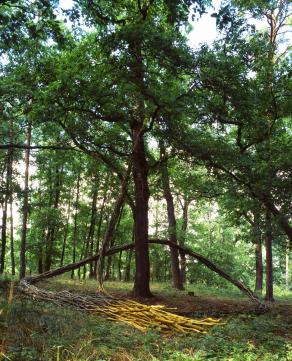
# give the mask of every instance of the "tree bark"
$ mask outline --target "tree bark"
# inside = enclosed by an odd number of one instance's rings
[[[14,277],[15,273],[15,261],[14,242],[14,231],[13,212],[13,199],[11,194],[10,203],[10,243],[11,261],[11,268],[12,274]]]
[[[136,269],[133,294],[138,297],[150,297],[152,296],[149,285],[150,281],[150,265],[149,258],[148,235],[148,205],[150,194],[148,184],[148,176],[149,166],[146,159],[144,141],[142,133],[143,129],[143,123],[136,121],[133,125],[132,129],[133,143],[133,177],[134,181],[135,203],[134,225],[135,241],[135,259]]]
[[[65,228],[64,233],[64,235],[62,249],[60,263],[60,267],[62,267],[64,263],[65,252],[66,248],[68,234],[69,228],[70,213],[71,207],[71,193],[70,196],[68,205],[67,216]]]
[[[95,254],[98,254],[99,252],[100,243],[101,233],[101,229],[103,218],[105,204],[107,197],[107,188],[106,190],[103,197],[102,205],[100,211],[98,226],[97,230],[96,245],[96,249]],[[91,278],[96,278],[97,280],[97,258],[95,261],[90,263],[91,271]]]
[[[3,274],[5,267],[6,246],[7,244],[7,229],[8,207],[8,203],[10,203],[10,208],[11,206],[12,192],[12,171],[13,153],[13,149],[8,149],[7,155],[6,166],[6,173],[5,188],[4,199],[2,219],[1,241],[1,246],[0,269],[0,274]],[[10,225],[11,226],[11,222]],[[11,231],[11,227],[10,228]]]
[[[122,264],[122,251],[119,252],[118,268],[118,273],[119,281],[123,280],[122,279],[122,270],[121,272]]]
[[[168,224],[168,228],[169,240],[173,243],[177,244],[176,218],[175,217],[174,203],[170,187],[169,175],[167,162],[166,155],[166,150],[163,141],[160,141],[160,151],[161,169],[161,173],[163,189],[164,197],[166,201],[167,205]],[[173,285],[176,289],[181,290],[183,289],[183,285],[181,273],[179,265],[179,254],[177,249],[171,247],[170,252],[172,276]]]
[[[72,260],[74,264],[76,260],[76,244],[77,230],[77,226],[78,210],[79,204],[80,186],[80,169],[77,178],[76,196],[75,205],[74,223],[73,236],[73,241]],[[71,279],[75,278],[74,277],[74,268],[71,273]]]
[[[282,213],[282,212],[278,210],[271,200],[270,200],[266,197],[260,197],[257,199],[261,200],[266,207],[273,215],[277,221],[280,226],[289,238],[290,244],[292,244],[292,228],[289,223],[287,216]]]
[[[90,224],[87,240],[86,242],[84,258],[88,256],[89,249],[90,251],[90,255],[93,255],[93,242],[95,229],[96,217],[97,209],[96,204],[97,206],[98,187],[96,183],[97,179],[95,177],[94,187],[94,191],[92,201],[91,211]],[[86,265],[84,265],[83,272],[83,278],[87,277],[86,276]]]
[[[188,223],[188,215],[189,205],[190,203],[186,196],[183,202],[182,208],[183,212],[182,221],[182,226],[181,228],[182,232],[182,236],[180,240],[180,245],[183,246],[185,245],[186,235]],[[181,264],[181,274],[183,283],[187,282],[186,281],[186,256],[184,252],[180,252]]]
[[[103,287],[103,280],[104,260],[104,256],[107,249],[111,243],[113,239],[114,233],[116,226],[119,221],[121,214],[121,210],[123,206],[125,199],[129,178],[131,172],[132,166],[131,160],[128,165],[127,173],[122,183],[120,192],[116,202],[112,213],[110,218],[109,225],[105,234],[102,245],[100,251],[100,257],[98,261],[97,268],[97,272],[99,285],[102,290]]]
[[[256,241],[256,248],[255,252],[256,264],[256,276],[255,289],[255,293],[259,295],[260,296],[262,295],[263,283],[263,271],[262,252],[262,242],[260,237],[258,237],[258,239]]]
[[[254,220],[252,225],[253,229],[253,234],[255,245],[255,263],[256,273],[255,288],[255,292],[258,296],[262,297],[263,283],[263,270],[262,249],[262,241],[259,226],[259,215],[258,213],[254,213]]]
[[[271,216],[271,212],[267,209],[266,216],[266,232],[265,236],[266,240],[265,239],[266,253],[266,293],[265,300],[268,301],[272,302],[274,301],[273,292],[273,265],[272,244],[272,229]]]
[[[130,249],[127,255],[126,264],[125,272],[124,277],[124,282],[129,282],[131,277],[131,264],[133,249]],[[132,230],[132,243],[134,244],[135,235],[134,234],[134,227]]]
[[[6,252],[7,232],[7,209],[8,201],[6,193],[5,196],[3,207],[2,220],[1,240],[1,249],[0,268],[0,274],[3,274],[5,267],[5,258]]]
[[[11,270],[13,277],[15,274],[15,260],[14,239],[14,227],[13,206],[13,156],[14,151],[12,148],[10,151],[10,159],[9,163],[10,167],[10,173],[9,171],[10,176],[9,183],[9,194],[10,214],[10,243],[11,263]],[[11,117],[10,124],[10,141],[13,142],[14,133],[14,129],[13,120]]]
[[[53,259],[53,247],[55,242],[56,234],[56,218],[55,220],[56,215],[54,214],[52,220],[51,218],[48,226],[46,246],[45,269],[47,272],[51,267],[51,266]],[[52,185],[51,190],[53,208],[56,212],[58,210],[60,198],[61,191],[62,181],[63,168],[59,169],[59,166],[56,166],[55,173],[55,178]]]
[[[285,282],[286,290],[289,290],[289,255],[290,251],[289,242],[287,239],[286,246],[285,263]]]
[[[25,171],[24,190],[23,211],[22,230],[21,234],[20,251],[20,258],[19,275],[20,279],[24,278],[26,271],[26,249],[27,229],[27,225],[29,209],[29,203],[28,205],[29,197],[29,172],[30,154],[30,150],[31,149],[27,148],[25,154]],[[26,146],[30,148],[31,140],[31,122],[30,120],[27,127],[26,138]]]
[[[130,278],[131,270],[131,262],[133,250],[131,248],[128,253],[128,255],[126,265],[124,277],[124,282],[129,282],[131,277]]]

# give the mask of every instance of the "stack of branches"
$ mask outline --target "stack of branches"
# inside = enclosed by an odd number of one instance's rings
[[[35,300],[44,301],[48,301],[60,306],[70,306],[79,310],[106,317],[111,320],[128,324],[137,329],[143,332],[152,329],[165,333],[177,332],[182,333],[207,333],[208,330],[219,323],[220,319],[207,318],[201,320],[197,320],[177,315],[171,312],[175,308],[167,308],[162,305],[145,305],[132,300],[116,298],[103,294],[97,294],[94,296],[80,295],[68,291],[54,292],[39,288],[24,280],[19,283],[18,289]]]

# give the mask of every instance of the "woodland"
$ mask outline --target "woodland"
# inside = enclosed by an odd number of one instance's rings
[[[65,9],[57,0],[0,0],[0,360],[115,361],[151,360],[156,361],[201,361],[206,360],[255,361],[292,360],[292,276],[291,259],[292,237],[292,120],[291,5],[288,0],[231,0],[227,1],[193,0],[71,0]],[[192,27],[204,14],[216,21],[217,35],[215,42],[190,46]]]

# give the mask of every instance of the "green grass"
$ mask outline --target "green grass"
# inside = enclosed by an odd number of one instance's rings
[[[290,312],[278,312],[277,307],[267,314],[258,316],[247,314],[242,314],[224,319],[226,324],[214,328],[206,335],[180,335],[164,336],[155,332],[141,333],[128,326],[108,321],[103,318],[86,314],[67,308],[57,307],[48,303],[38,303],[34,301],[16,297],[10,305],[7,304],[7,282],[1,281],[0,286],[0,360],[23,361],[123,361],[235,361],[287,361],[292,360],[292,308],[291,293],[287,294],[277,291],[284,300],[286,305]],[[70,286],[88,292],[95,292],[96,284],[90,280],[83,284],[62,279],[56,282],[49,283],[52,289],[61,289],[65,286]],[[240,294],[227,293],[222,290],[203,290],[189,288],[195,292],[210,298],[216,297],[219,301],[236,298],[240,302],[241,298]],[[175,297],[179,298],[181,294],[166,285],[152,284],[153,292],[168,297]],[[132,284],[107,283],[107,289],[118,289],[122,291],[130,291]]]

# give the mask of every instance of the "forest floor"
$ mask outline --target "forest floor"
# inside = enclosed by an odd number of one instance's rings
[[[163,304],[169,307],[177,307],[176,313],[195,318],[210,316],[223,318],[224,324],[215,327],[205,335],[192,334],[188,335],[175,334],[163,335],[153,331],[143,333],[126,325],[109,321],[104,318],[87,314],[68,308],[58,307],[49,303],[32,301],[17,293],[11,303],[7,303],[9,281],[0,279],[0,360],[23,361],[199,361],[207,360],[222,361],[292,361],[292,293],[276,290],[276,300],[268,313],[261,315],[255,314],[253,305],[235,290],[217,289],[206,287],[190,287],[185,291],[176,291],[166,284],[152,284],[151,288],[155,297],[150,300],[137,300],[149,304]],[[38,286],[57,291],[67,289],[77,293],[88,294],[96,294],[96,283],[92,281],[76,281],[61,278],[45,282]],[[130,298],[131,283],[107,282],[106,289],[111,295]],[[188,291],[194,292],[193,296],[188,295]]]

